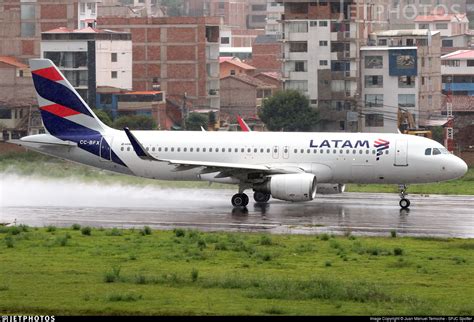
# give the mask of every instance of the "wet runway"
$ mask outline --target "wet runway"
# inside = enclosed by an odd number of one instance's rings
[[[408,195],[412,205],[409,211],[400,210],[398,205],[399,197],[395,194],[346,193],[335,195],[318,195],[314,201],[303,203],[294,203],[272,200],[266,205],[259,205],[252,202],[244,209],[233,209],[229,202],[234,190],[196,189],[169,189],[152,186],[139,187],[135,186],[107,185],[99,183],[79,183],[72,180],[47,180],[9,175],[2,175],[0,189],[0,222],[13,222],[35,226],[55,225],[60,226],[69,226],[74,223],[99,227],[114,227],[123,228],[149,226],[154,228],[169,229],[177,227],[197,228],[208,231],[265,231],[273,233],[298,233],[302,234],[327,233],[344,234],[350,232],[357,235],[390,235],[391,230],[396,230],[398,235],[474,238],[474,196]]]

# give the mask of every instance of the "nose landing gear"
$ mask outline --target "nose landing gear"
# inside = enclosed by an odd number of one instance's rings
[[[403,209],[408,209],[410,205],[410,203],[409,199],[406,198],[407,194],[406,192],[407,188],[408,187],[404,184],[400,184],[402,185],[399,185],[399,194],[401,199],[399,202],[400,207]]]

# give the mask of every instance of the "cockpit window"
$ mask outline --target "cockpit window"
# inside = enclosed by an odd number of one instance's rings
[[[433,155],[437,155],[441,154],[441,151],[437,148],[433,148]]]
[[[425,151],[425,155],[431,155],[431,148],[427,148]]]

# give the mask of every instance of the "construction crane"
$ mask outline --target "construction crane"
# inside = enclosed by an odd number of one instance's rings
[[[430,130],[415,127],[417,126],[412,113],[405,109],[399,108],[398,111],[398,127],[403,134],[408,134],[420,136],[432,139],[432,131]]]

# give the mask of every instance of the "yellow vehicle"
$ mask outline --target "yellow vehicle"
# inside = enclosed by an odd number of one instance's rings
[[[408,134],[420,136],[432,139],[432,131],[424,129],[416,128],[415,126],[416,124],[412,114],[408,111],[404,109],[399,108],[398,111],[398,126],[400,130],[403,134]]]

